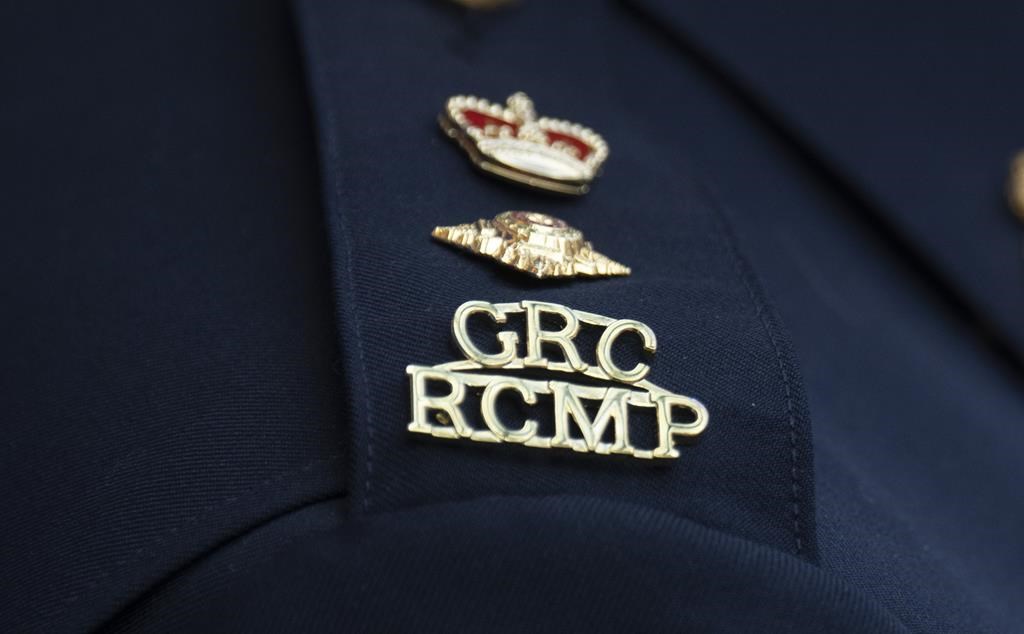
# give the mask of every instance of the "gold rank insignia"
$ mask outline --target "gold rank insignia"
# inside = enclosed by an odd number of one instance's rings
[[[646,459],[679,457],[676,440],[693,441],[706,429],[709,419],[708,410],[698,400],[662,389],[646,379],[651,367],[641,361],[626,370],[616,362],[616,345],[622,336],[638,337],[645,351],[653,354],[658,346],[655,335],[649,326],[633,319],[616,319],[536,300],[494,304],[482,301],[467,301],[455,311],[452,327],[455,342],[465,359],[432,366],[409,365],[406,370],[410,378],[412,413],[408,431],[446,439],[460,439],[489,443],[513,443],[540,449],[560,449],[607,455],[614,454]],[[655,424],[648,447],[637,447],[631,437],[630,413],[639,414],[639,410],[653,411],[653,417],[644,417],[643,425]],[[482,318],[502,327],[489,343],[474,342],[468,327],[469,320]],[[601,331],[592,358],[584,360],[574,340],[583,327]],[[502,417],[498,409],[499,398],[506,404],[510,398],[525,406],[525,420],[510,420],[511,416]],[[520,350],[518,333],[512,328],[516,322],[525,322],[525,350]],[[561,360],[547,359],[544,352],[555,347],[561,352]],[[565,323],[557,329],[545,328],[552,319]],[[576,376],[580,382],[564,380]]]
[[[584,195],[608,154],[608,147],[603,138],[588,128],[568,121],[537,116],[532,101],[525,93],[519,92],[508,98],[505,106],[472,96],[461,95],[450,98],[439,118],[441,128],[465,150],[475,165],[487,172],[508,180],[532,187],[560,193]]]
[[[432,233],[435,238],[480,255],[488,257],[539,278],[561,278],[581,276],[621,276],[630,274],[629,268],[593,250],[591,243],[585,240],[582,233],[561,220],[539,212],[519,211],[506,211],[492,220],[480,219],[474,223],[436,227]]]

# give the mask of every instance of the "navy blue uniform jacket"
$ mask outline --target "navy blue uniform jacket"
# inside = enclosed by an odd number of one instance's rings
[[[0,630],[7,632],[148,631],[824,631],[1024,632],[1024,275],[1020,227],[1005,206],[1007,161],[1024,143],[1024,5],[1018,2],[523,1],[503,11],[473,12],[443,1],[272,0],[83,3],[43,0],[0,7]],[[405,366],[454,360],[449,331],[454,308],[471,299],[499,302],[542,300],[649,324],[660,340],[654,376],[707,404],[712,421],[699,443],[668,464],[455,442],[420,442],[406,430],[410,407]],[[466,92],[499,101],[521,89],[542,113],[582,122],[606,138],[612,153],[591,193],[574,199],[538,193],[481,175],[437,128],[436,116],[449,96]],[[433,242],[431,228],[493,216],[507,209],[537,209],[578,225],[599,250],[634,269],[629,278],[541,283]]]

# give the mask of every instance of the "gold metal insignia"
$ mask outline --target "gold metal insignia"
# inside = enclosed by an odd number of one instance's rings
[[[651,367],[641,362],[626,370],[615,362],[614,348],[622,335],[629,333],[639,337],[645,351],[654,354],[658,344],[652,328],[636,320],[612,318],[576,310],[558,304],[535,301],[496,304],[469,300],[455,311],[452,326],[455,342],[466,359],[432,366],[409,365],[406,370],[410,378],[412,414],[409,431],[441,438],[493,443],[514,443],[541,449],[562,449],[606,455],[615,454],[645,459],[679,457],[676,440],[694,440],[705,430],[710,416],[705,406],[695,399],[669,392],[646,380]],[[525,319],[525,351],[520,350],[518,332],[502,329],[495,336],[500,352],[491,352],[495,344],[480,346],[471,339],[467,323],[473,316],[485,316],[496,324],[507,324],[510,318]],[[637,408],[654,409],[656,424],[656,446],[642,449],[631,442],[629,414]],[[517,398],[535,414],[542,414],[541,407],[548,407],[553,430],[550,436],[543,435],[540,417],[512,422],[499,417],[498,398]],[[574,340],[583,325],[602,329],[591,363],[582,358]],[[554,379],[525,378],[523,371],[555,372]],[[558,379],[558,373],[589,377],[583,385]],[[479,411],[468,411],[467,396],[471,391],[479,394]],[[542,324],[554,316],[565,323],[557,330],[546,330]],[[546,359],[544,351],[553,347],[560,349],[562,361]],[[588,409],[587,401],[598,406]],[[680,421],[682,411],[688,416]]]
[[[509,97],[505,106],[472,96],[459,95],[450,98],[439,118],[442,129],[466,151],[475,165],[491,174],[522,184],[559,193],[582,195],[589,191],[589,185],[608,155],[608,147],[603,138],[588,128],[568,121],[537,116],[532,101],[525,93],[518,92]]]
[[[435,227],[431,235],[442,241],[493,259],[539,278],[587,276],[620,276],[631,274],[629,268],[593,250],[591,243],[585,240],[582,233],[561,220],[539,212],[519,211],[506,211],[492,220],[480,219],[474,223]]]
[[[1024,152],[1020,152],[1015,157],[1011,163],[1007,192],[1009,203],[1013,211],[1020,220],[1024,221]]]

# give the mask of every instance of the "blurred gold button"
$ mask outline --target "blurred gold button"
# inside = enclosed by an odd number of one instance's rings
[[[518,0],[451,0],[456,4],[463,6],[470,9],[479,10],[492,10],[504,7],[515,3]]]
[[[1011,163],[1007,189],[1008,201],[1011,208],[1018,218],[1024,221],[1024,151],[1020,151],[1014,158]]]

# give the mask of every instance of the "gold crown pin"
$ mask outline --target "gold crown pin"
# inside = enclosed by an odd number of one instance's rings
[[[474,223],[436,227],[431,234],[437,239],[497,261],[539,278],[589,276],[622,276],[631,274],[629,268],[593,250],[591,243],[585,240],[583,234],[560,219],[541,213],[524,211],[507,211],[490,220],[481,219]]]
[[[472,96],[459,95],[449,98],[439,120],[442,129],[461,145],[475,165],[487,172],[510,181],[553,192],[578,195],[584,195],[610,152],[603,138],[589,128],[568,121],[537,116],[533,103],[525,93],[517,92],[508,98],[505,106]]]

